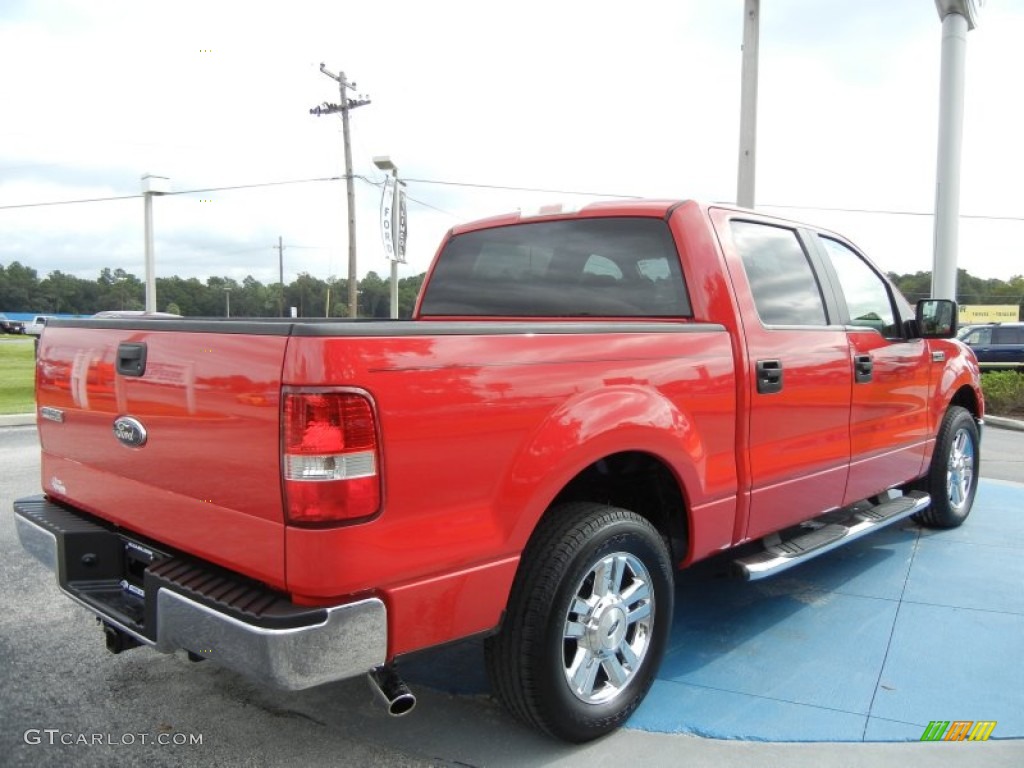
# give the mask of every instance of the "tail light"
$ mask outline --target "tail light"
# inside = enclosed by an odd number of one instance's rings
[[[322,392],[285,391],[283,398],[283,452],[282,467],[288,522],[293,524],[345,522],[374,515],[380,508],[379,448],[374,410],[367,396],[350,391]]]

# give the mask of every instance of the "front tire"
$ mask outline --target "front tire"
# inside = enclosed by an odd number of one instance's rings
[[[516,717],[556,737],[582,743],[613,731],[629,717],[649,691],[665,648],[673,611],[673,568],[668,549],[660,534],[647,520],[628,510],[579,501],[550,510],[526,547],[512,590],[502,631],[485,644],[488,669],[496,695]]]
[[[954,528],[962,524],[969,515],[977,489],[980,465],[979,434],[977,425],[971,413],[959,406],[951,406],[945,415],[936,440],[936,445],[930,468],[921,485],[932,497],[931,506],[913,517],[919,524],[936,528]]]

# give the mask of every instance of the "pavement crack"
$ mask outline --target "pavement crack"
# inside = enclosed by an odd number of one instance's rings
[[[876,683],[867,712],[862,733],[862,742],[866,740],[867,731],[872,718],[874,706],[879,690],[884,687],[881,682],[884,673],[899,619],[900,613],[916,556],[922,539],[922,532],[919,528],[914,543],[901,590],[886,646],[885,653],[880,666]],[[885,690],[891,690],[887,686]]]

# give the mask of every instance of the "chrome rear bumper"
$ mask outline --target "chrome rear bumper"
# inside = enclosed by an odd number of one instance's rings
[[[376,597],[324,608],[293,607],[283,596],[203,564],[163,558],[146,567],[143,585],[127,585],[124,575],[125,537],[92,517],[36,496],[14,502],[16,526],[23,548],[56,574],[60,590],[98,616],[101,621],[166,654],[182,649],[236,671],[259,682],[283,689],[298,690],[361,675],[386,662],[387,620],[385,604]],[[71,558],[82,551],[82,541],[88,541],[89,578],[77,578],[82,567]],[[264,606],[256,612],[240,606],[241,601],[225,602],[223,595],[244,594],[244,603]],[[193,585],[208,583],[215,585],[197,590]]]

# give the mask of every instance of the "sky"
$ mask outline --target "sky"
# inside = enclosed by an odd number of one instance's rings
[[[348,251],[344,181],[344,166],[340,117],[309,115],[311,107],[339,100],[338,85],[318,68],[344,72],[370,104],[350,111],[359,274],[388,272],[377,219],[383,175],[371,158],[388,154],[408,183],[408,253],[400,277],[424,272],[445,232],[458,223],[518,209],[629,196],[729,202],[736,200],[743,0],[516,0],[512,2],[338,0],[279,3],[180,0],[174,3],[67,0],[3,0],[0,7],[0,265],[20,261],[44,277],[55,269],[93,280],[105,266],[144,276],[143,174],[165,175],[176,194],[154,199],[156,275],[278,280],[278,238],[282,238],[285,282],[304,272],[322,279],[347,277]],[[761,0],[756,207],[761,211],[833,229],[850,238],[884,270],[903,274],[932,268],[941,24],[933,0]],[[1007,279],[1024,271],[1024,151],[1020,80],[1024,69],[1024,0],[989,0],[968,39],[959,264],[979,277]],[[57,205],[32,204],[124,196],[130,199]],[[245,189],[193,191],[268,184]]]

